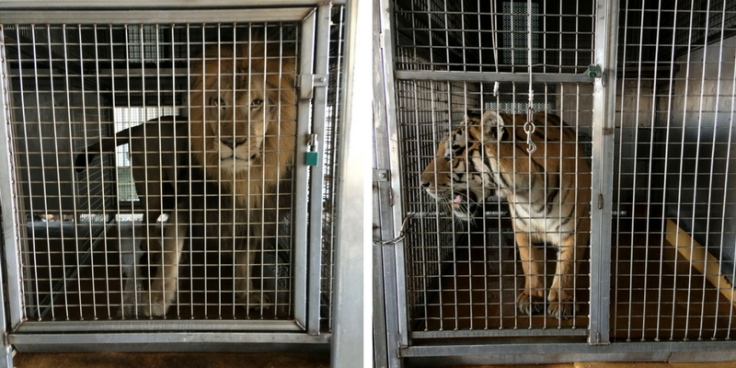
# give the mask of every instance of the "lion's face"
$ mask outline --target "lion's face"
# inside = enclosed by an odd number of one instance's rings
[[[197,116],[192,120],[202,124],[198,127],[193,123],[192,139],[202,139],[195,147],[204,147],[205,163],[209,168],[220,168],[224,173],[245,171],[261,162],[264,141],[270,124],[273,120],[272,116],[274,103],[267,95],[267,88],[263,76],[253,75],[248,78],[238,71],[235,76],[223,66],[220,70],[219,86],[216,72],[207,81],[204,91],[195,89],[191,95],[192,105],[204,106],[200,109],[194,109],[192,116]]]

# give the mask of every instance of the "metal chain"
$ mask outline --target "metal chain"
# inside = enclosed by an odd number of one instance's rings
[[[528,35],[527,44],[528,52],[527,56],[528,60],[529,86],[529,98],[526,121],[524,125],[524,129],[526,136],[527,152],[530,154],[536,151],[536,144],[532,141],[531,136],[535,130],[534,119],[534,112],[533,103],[534,99],[533,80],[533,75],[532,71],[533,65],[532,54],[532,5],[531,0],[527,0],[527,9]]]
[[[390,245],[395,244],[401,241],[405,238],[406,235],[405,230],[410,219],[414,217],[414,214],[408,214],[403,220],[401,228],[399,233],[398,236],[393,239],[384,241],[374,242],[375,245]]]
[[[533,91],[531,88],[531,82],[529,94],[530,96],[529,101],[529,105],[527,111],[527,118],[523,128],[526,135],[527,152],[531,154],[536,151],[536,146],[531,137],[534,132],[536,128],[534,124],[534,119],[533,96]]]

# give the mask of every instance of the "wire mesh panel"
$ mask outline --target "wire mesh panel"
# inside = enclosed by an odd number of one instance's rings
[[[734,167],[734,79],[736,44],[736,5],[732,1],[715,1],[668,2],[624,1],[619,18],[619,84],[616,106],[616,152],[614,185],[615,207],[619,215],[614,221],[611,337],[622,341],[644,340],[728,339],[733,331],[734,297],[733,290],[736,220],[733,215],[736,173]]]
[[[570,297],[564,301],[567,312],[546,318],[544,313],[527,314],[524,306],[525,266],[532,264],[533,290],[535,294],[532,308],[540,312],[552,312],[554,299],[546,299],[556,273],[555,244],[543,245],[543,241],[535,242],[533,258],[521,258],[517,240],[527,232],[533,237],[569,236],[563,226],[546,229],[531,228],[514,230],[514,222],[533,217],[521,214],[531,199],[524,192],[529,192],[528,167],[512,166],[513,160],[521,161],[526,149],[505,152],[505,144],[526,148],[525,137],[511,132],[522,127],[509,126],[507,143],[485,144],[491,150],[485,153],[472,147],[478,138],[467,138],[468,157],[488,155],[486,159],[501,162],[499,174],[483,182],[483,170],[464,163],[464,152],[452,157],[441,154],[449,136],[460,134],[483,111],[499,111],[507,119],[521,112],[525,121],[527,110],[514,108],[528,87],[522,84],[510,83],[504,86],[494,98],[490,84],[452,82],[398,81],[397,87],[404,181],[404,205],[411,219],[405,242],[407,249],[407,284],[411,327],[415,337],[431,337],[442,331],[450,331],[446,336],[462,336],[457,330],[467,331],[466,335],[483,335],[483,331],[503,329],[560,327],[568,330],[587,326],[588,272],[586,257],[588,211],[572,214],[573,231],[581,243],[570,249],[572,258],[561,260],[563,267],[576,263],[578,267],[570,267],[562,288]],[[531,183],[546,193],[547,207],[555,206],[555,197],[579,192],[579,196],[559,200],[562,206],[540,212],[542,221],[553,222],[571,215],[565,204],[587,209],[590,195],[590,98],[583,93],[591,86],[574,84],[544,85],[534,86],[540,93],[540,106],[546,107],[539,113],[536,130],[540,136],[563,137],[536,141],[538,158],[525,163],[535,165],[533,172],[540,177]],[[509,202],[516,202],[517,214],[509,212]],[[548,161],[544,171],[537,167],[544,160]],[[567,126],[559,126],[559,115]],[[516,200],[505,200],[516,193]],[[504,180],[513,187],[504,187]],[[486,193],[485,198],[474,193]],[[496,157],[493,150],[501,152]]]
[[[408,217],[404,231],[409,329],[414,339],[446,337],[587,335],[589,315],[589,253],[591,176],[592,80],[576,75],[592,63],[594,15],[592,1],[558,2],[554,1],[430,2],[400,1],[395,4],[397,130],[399,134],[403,205]]]
[[[432,1],[400,0],[395,4],[396,42],[397,70],[421,70],[425,69],[450,71],[523,72],[531,71],[550,73],[582,73],[592,61],[593,51],[594,8],[593,1],[586,0],[566,1],[525,0],[475,1]]]
[[[302,330],[306,290],[306,239],[294,235],[306,231],[306,213],[295,212],[295,203],[306,200],[306,167],[297,157],[302,141],[297,135],[308,132],[309,102],[297,88],[297,76],[312,73],[314,21],[301,22],[311,11],[306,9],[276,10],[258,19],[275,19],[269,23],[183,21],[176,23],[73,22],[4,24],[1,29],[8,80],[7,95],[12,185],[17,223],[22,304],[13,321],[32,320],[40,331],[58,321],[115,321],[100,328],[126,328],[117,321],[151,319],[223,319],[245,321],[240,324],[202,324],[200,328]],[[323,292],[324,307],[329,310],[332,237],[324,237],[324,269],[314,281]],[[336,24],[331,35],[330,62],[339,64],[342,53],[342,7],[332,11]],[[325,138],[326,164],[334,168],[335,114],[328,119],[333,135]],[[336,109],[339,82],[330,86],[328,108]],[[182,18],[202,19],[205,15],[181,12]],[[325,183],[325,198],[333,199],[332,186]],[[329,329],[329,315],[324,311],[325,330]],[[339,81],[339,65],[330,76]],[[181,329],[197,329],[197,325],[179,325]]]

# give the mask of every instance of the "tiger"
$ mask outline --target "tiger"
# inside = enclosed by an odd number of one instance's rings
[[[526,145],[527,134],[524,128],[527,118],[526,114],[511,115],[490,109],[478,117],[465,116],[466,123],[442,139],[433,160],[427,165],[420,178],[421,187],[440,205],[451,211],[458,220],[469,222],[482,209],[485,199],[492,195],[507,198],[519,255],[525,275],[525,285],[516,298],[516,305],[521,313],[529,315],[541,312],[546,303],[548,315],[558,318],[568,318],[579,309],[574,300],[574,278],[589,241],[590,220],[589,215],[591,192],[591,170],[576,142],[576,132],[555,115],[542,112],[533,113],[534,130],[529,129],[536,151]],[[545,303],[544,279],[545,275],[544,247],[536,247],[542,243],[557,249],[556,272]]]

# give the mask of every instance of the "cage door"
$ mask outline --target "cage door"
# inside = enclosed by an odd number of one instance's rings
[[[12,17],[1,17],[5,80],[2,86],[4,111],[2,125],[3,182],[2,186],[5,245],[8,264],[11,326],[19,332],[126,331],[165,329],[171,331],[234,330],[245,331],[303,331],[307,323],[307,255],[308,167],[304,160],[311,123],[313,96],[295,85],[300,76],[315,74],[314,58],[326,59],[326,50],[315,51],[317,17],[312,8],[286,8],[219,11],[64,11],[14,12]],[[291,119],[294,128],[288,153],[278,144],[243,158],[265,165],[258,154],[293,156],[287,163],[289,179],[273,197],[290,198],[277,203],[275,221],[257,223],[261,227],[279,227],[270,237],[250,230],[247,235],[265,240],[258,249],[262,277],[270,266],[272,274],[262,278],[260,289],[269,288],[276,296],[270,300],[287,311],[255,316],[243,313],[234,296],[237,261],[226,264],[218,256],[232,251],[209,246],[208,240],[222,240],[223,249],[237,242],[236,225],[253,227],[254,219],[236,220],[237,211],[221,205],[226,190],[205,180],[201,183],[191,180],[185,192],[206,202],[202,221],[187,219],[190,243],[203,238],[201,249],[189,246],[181,260],[199,271],[182,270],[176,298],[164,315],[149,317],[135,312],[143,299],[138,295],[128,299],[127,284],[138,294],[136,283],[156,273],[154,264],[147,272],[129,274],[123,267],[129,254],[145,261],[157,258],[153,251],[132,246],[128,253],[120,243],[153,244],[164,237],[145,233],[137,219],[149,215],[133,195],[121,193],[119,184],[127,161],[103,152],[80,168],[77,158],[89,147],[112,137],[118,127],[116,109],[129,113],[142,110],[142,122],[152,123],[152,131],[163,135],[164,119],[146,116],[151,111],[179,111],[192,118],[198,108],[216,117],[217,127],[207,133],[221,141],[221,152],[235,152],[241,141],[233,125],[222,124],[229,117],[236,121],[236,113],[224,113],[228,104],[234,107],[240,83],[272,84],[250,95],[247,110],[267,111],[261,107],[279,105],[281,96],[267,93],[266,88],[278,88],[287,73],[294,73],[293,82],[282,87],[294,90],[293,115],[277,107],[275,119]],[[144,136],[140,144],[131,139],[128,149],[130,157],[140,152],[145,159],[144,181],[168,168],[153,166],[161,152],[146,151],[146,147],[163,146],[165,139]],[[190,86],[191,74],[207,75],[207,70],[192,70],[192,66],[211,62],[222,62],[232,70],[228,81],[217,70],[220,82],[205,87]],[[226,44],[229,36],[232,45],[254,45],[231,55],[221,50],[208,56],[204,50]],[[145,223],[165,228],[182,219],[163,217]],[[235,86],[233,94],[213,99],[206,93],[224,91],[227,82]],[[239,52],[254,56],[260,46],[262,54],[241,66],[236,59]],[[237,165],[236,159],[205,164],[218,170]],[[185,129],[187,145],[196,139],[190,125]],[[258,63],[267,63],[259,76],[249,72]],[[187,92],[198,87],[203,91],[197,99]],[[267,140],[271,131],[251,133]],[[125,222],[131,222],[130,233],[120,232]],[[296,50],[292,56],[281,53],[288,47]],[[290,57],[295,68],[282,68]],[[175,127],[189,120],[173,118]],[[261,192],[261,209],[269,199]],[[258,120],[249,118],[247,126],[254,127]],[[230,219],[211,224],[209,218]],[[197,64],[193,53],[204,53]],[[251,305],[266,306],[251,297]],[[182,323],[157,319],[183,319]],[[123,318],[127,306],[134,310]]]

